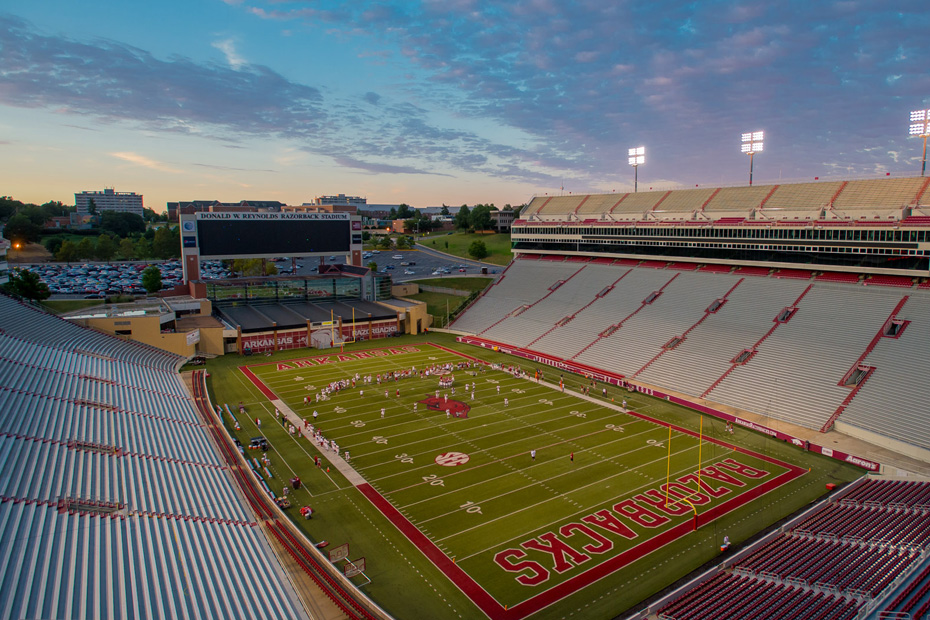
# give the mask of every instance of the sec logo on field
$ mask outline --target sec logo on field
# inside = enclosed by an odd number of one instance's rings
[[[459,452],[448,452],[437,455],[435,461],[438,465],[445,466],[455,466],[464,464],[468,462],[470,458],[469,455]]]

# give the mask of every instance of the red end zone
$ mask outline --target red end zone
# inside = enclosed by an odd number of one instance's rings
[[[364,496],[412,543],[492,620],[519,620],[549,606],[658,549],[692,532],[695,526],[693,520],[689,519],[647,539],[635,546],[595,565],[581,573],[543,591],[520,603],[506,608],[454,562],[387,500],[366,482],[357,486]],[[806,473],[805,469],[778,460],[767,455],[761,454],[705,436],[704,440],[778,466],[787,471],[699,514],[697,520],[697,528],[747,504]],[[270,400],[278,397],[246,365],[239,370]],[[697,438],[696,432],[666,423],[651,417],[629,411],[631,415]],[[428,342],[412,346],[431,346],[473,361],[485,362]],[[337,362],[341,359],[323,361],[324,357],[308,358],[319,363]],[[346,361],[360,359],[355,356],[332,355],[325,358],[347,357]],[[410,352],[402,349],[377,349],[383,351]],[[261,366],[277,362],[266,362],[255,366]],[[361,351],[363,357],[371,351]]]

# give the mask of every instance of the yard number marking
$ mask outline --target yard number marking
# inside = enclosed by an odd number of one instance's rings
[[[353,421],[349,424],[357,428],[360,428],[365,426],[364,422],[360,420],[355,420],[357,421]]]
[[[467,501],[466,503],[459,507],[463,509],[468,513],[473,514],[482,514],[480,506],[471,501]]]
[[[539,399],[539,401],[541,404],[545,404],[551,406],[553,405],[553,401],[552,401],[548,399]]]
[[[605,424],[605,428],[618,432],[623,432],[624,430],[622,426],[616,426],[612,424],[607,424],[606,426]]]
[[[428,482],[431,486],[444,486],[444,481],[435,474],[431,474],[422,478],[424,482]]]
[[[586,413],[583,413],[576,410],[573,410],[569,412],[569,416],[570,415],[582,418],[586,418]]]
[[[650,439],[645,442],[649,445],[651,445],[657,447],[664,448],[664,444],[661,442]]]
[[[337,406],[334,410],[335,413],[340,414],[344,413],[348,410],[341,406]]]
[[[388,439],[382,436],[374,436],[372,439],[375,443],[380,444],[386,444],[388,443]]]

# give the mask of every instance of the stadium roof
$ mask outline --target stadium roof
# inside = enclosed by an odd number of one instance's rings
[[[602,220],[704,220],[722,216],[735,216],[758,219],[857,219],[864,216],[904,218],[906,209],[930,209],[929,177],[910,177],[731,187],[712,187],[626,193],[555,196],[536,196],[521,215],[521,224],[533,219]]]

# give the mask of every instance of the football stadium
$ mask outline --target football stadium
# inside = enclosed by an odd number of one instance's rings
[[[0,495],[0,618],[488,618],[833,619],[924,618],[930,610],[930,427],[926,420],[930,395],[930,177],[909,177],[533,197],[512,226],[512,261],[445,329],[434,329],[402,298],[390,298],[390,279],[362,268],[360,229],[350,217],[182,217],[182,260],[192,300],[165,300],[167,312],[186,313],[203,299],[217,328],[216,355],[200,355],[211,336],[188,337],[180,354],[97,327],[87,315],[66,321],[24,301],[0,296],[0,442],[5,466]],[[316,276],[202,282],[200,260],[279,255],[276,238],[291,256],[346,255],[351,266],[322,266]],[[132,332],[136,316],[102,317]]]

